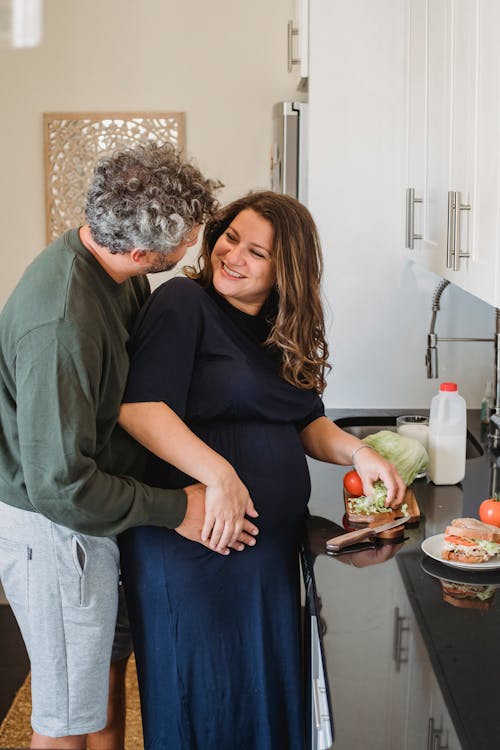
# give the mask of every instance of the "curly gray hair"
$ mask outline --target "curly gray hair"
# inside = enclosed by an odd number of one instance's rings
[[[170,143],[159,145],[153,142],[147,142],[115,153],[98,161],[87,196],[86,217],[93,239],[113,253],[124,253],[134,248],[169,253],[188,237],[194,228],[213,215],[219,205],[213,193],[223,184],[214,180],[206,179],[194,165],[183,160],[177,150]]]

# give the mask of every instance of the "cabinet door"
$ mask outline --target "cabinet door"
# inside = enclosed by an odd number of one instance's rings
[[[414,249],[409,251],[409,256],[440,276],[447,276],[446,262],[448,191],[450,156],[450,100],[451,66],[450,62],[451,22],[449,3],[445,0],[435,0],[429,4],[426,0],[408,0],[408,109],[407,162],[408,166],[407,187],[415,189],[415,196],[423,202],[413,205],[415,233],[422,237],[414,242]]]
[[[422,750],[428,746],[429,734],[429,722],[431,707],[430,696],[433,685],[433,674],[426,648],[419,631],[417,623],[412,620],[413,630],[412,649],[409,668],[410,673],[409,706],[406,745],[406,750]]]
[[[406,208],[413,210],[414,232],[423,238],[414,240],[414,250],[408,250],[408,255],[434,272],[492,304],[499,304],[500,285],[498,281],[499,210],[498,149],[500,141],[499,132],[499,46],[497,41],[500,18],[500,4],[493,0],[408,0],[408,90],[407,187],[415,188],[415,196],[423,201]]]
[[[393,645],[391,679],[390,685],[388,727],[390,727],[387,750],[406,750],[406,744],[410,679],[410,663],[413,646],[413,637],[411,623],[412,616],[411,609],[402,580],[397,570],[395,570],[393,591],[394,595]]]
[[[446,748],[446,750],[461,750],[461,744],[457,736],[436,679],[433,674],[430,689],[430,720],[432,723],[428,729],[434,730],[434,743],[431,747],[442,748]]]
[[[455,65],[457,71],[454,95],[455,108],[453,119],[455,135],[453,161],[457,166],[452,177],[452,183],[471,207],[469,211],[463,211],[460,219],[463,250],[469,254],[469,258],[460,262],[466,267],[465,289],[495,306],[500,306],[499,261],[499,205],[500,195],[498,171],[500,163],[498,153],[500,141],[500,90],[498,33],[500,29],[500,5],[497,0],[461,0],[458,4]]]
[[[309,0],[292,0],[290,4],[288,28],[288,68],[289,72],[293,71],[299,74],[298,90],[307,90],[307,81],[309,73]]]

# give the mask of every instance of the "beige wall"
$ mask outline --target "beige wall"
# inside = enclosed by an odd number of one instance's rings
[[[43,44],[37,49],[0,51],[0,217],[2,229],[2,273],[0,277],[0,306],[4,302],[26,265],[43,246],[45,237],[42,112],[50,111],[186,111],[187,150],[207,175],[221,179],[226,186],[221,198],[227,201],[253,188],[268,188],[272,103],[281,99],[294,98],[295,79],[286,71],[286,25],[290,0],[210,0],[142,0],[45,0]]]

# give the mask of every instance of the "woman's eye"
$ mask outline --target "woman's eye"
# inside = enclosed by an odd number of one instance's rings
[[[254,249],[251,249],[250,251],[253,255],[258,257],[261,258],[265,258],[265,255],[262,253]]]
[[[226,232],[226,236],[229,241],[233,242],[237,241],[236,240],[235,236],[230,233],[231,232]]]

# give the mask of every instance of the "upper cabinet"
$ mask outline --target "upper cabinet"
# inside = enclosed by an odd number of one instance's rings
[[[287,66],[290,73],[294,72],[299,74],[298,89],[303,90],[307,90],[307,84],[309,73],[309,0],[292,0],[290,7],[290,17],[288,22],[287,35]]]
[[[500,118],[499,60],[500,4],[497,0],[408,0],[408,68],[406,218],[406,244],[408,256],[492,305],[500,307],[500,230],[499,226],[500,194],[499,176]]]

